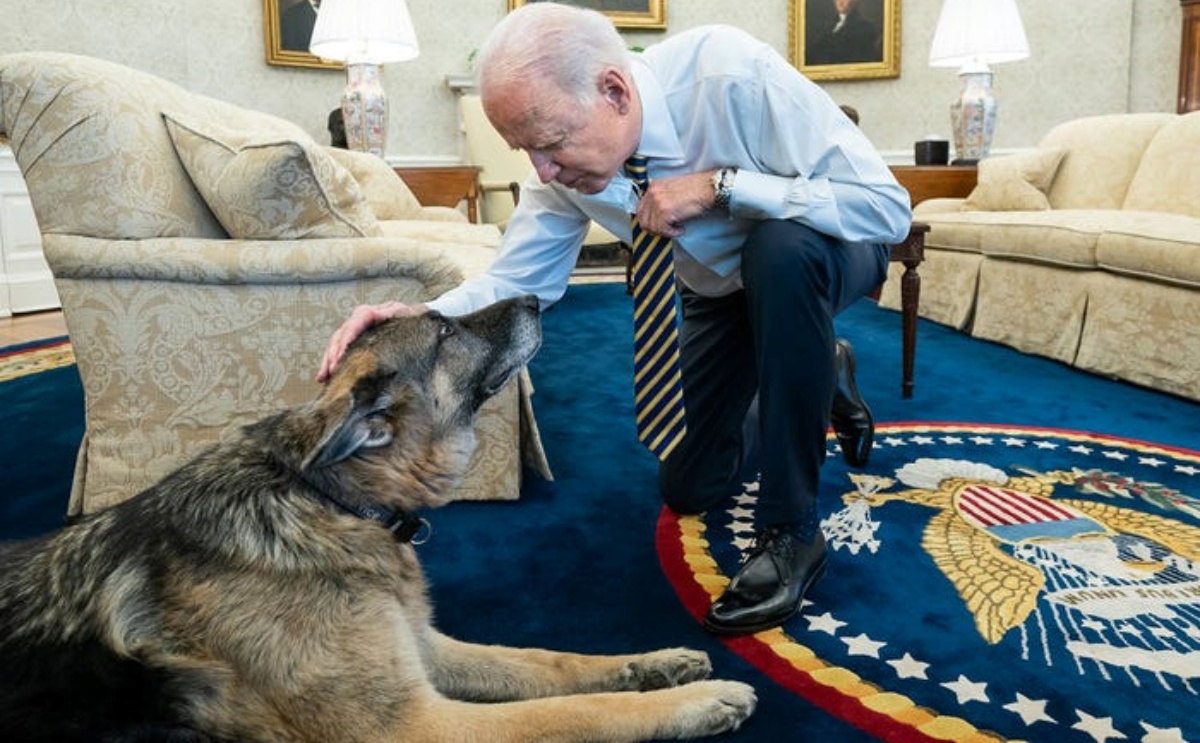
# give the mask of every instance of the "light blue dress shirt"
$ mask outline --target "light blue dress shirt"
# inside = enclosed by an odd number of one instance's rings
[[[911,221],[909,197],[867,138],[822,89],[807,79],[769,46],[729,26],[708,26],[686,31],[631,57],[631,67],[643,109],[643,131],[637,152],[648,155],[650,179],[732,166],[738,168],[729,210],[715,209],[685,223],[685,234],[674,241],[678,279],[703,296],[721,296],[740,289],[740,249],[755,220],[791,219],[846,242],[898,243],[906,237]],[[536,294],[545,308],[564,295],[591,219],[628,243],[636,197],[629,179],[619,173],[600,194],[584,195],[556,183],[542,184],[531,170],[490,269],[428,304],[446,315],[464,314],[498,300],[524,294]]]

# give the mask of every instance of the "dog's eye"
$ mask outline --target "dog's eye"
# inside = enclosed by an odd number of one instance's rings
[[[456,332],[453,326],[446,322],[442,322],[439,326],[438,333],[439,338],[444,339],[453,336]]]

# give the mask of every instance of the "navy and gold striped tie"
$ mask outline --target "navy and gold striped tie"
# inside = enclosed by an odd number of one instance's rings
[[[632,223],[632,273],[634,305],[634,389],[638,438],[660,459],[665,459],[684,436],[686,429],[676,316],[676,294],[671,239],[644,231],[634,216]],[[641,194],[648,184],[645,156],[634,155],[626,163],[626,171]]]

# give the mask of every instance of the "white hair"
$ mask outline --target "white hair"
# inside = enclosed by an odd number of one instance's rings
[[[584,105],[591,104],[599,94],[597,82],[603,69],[611,66],[629,72],[629,61],[626,46],[610,19],[597,11],[549,2],[528,2],[504,18],[491,32],[478,54],[479,82],[481,91],[492,85],[502,87],[514,82],[549,81],[563,93]]]

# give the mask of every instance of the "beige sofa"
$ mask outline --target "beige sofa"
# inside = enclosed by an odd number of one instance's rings
[[[918,204],[913,218],[929,223],[920,302],[922,316],[981,337],[1108,376],[1200,401],[1200,113],[1186,114],[1131,114],[1091,117],[1068,122],[1052,129],[1032,152],[986,159],[979,165],[979,184],[967,199],[936,199]],[[899,281],[885,284],[880,304],[899,310]]]
[[[151,75],[90,58],[48,53],[0,55],[0,127],[23,173],[62,304],[86,397],[86,431],[79,454],[69,512],[89,512],[127,498],[239,425],[310,398],[318,391],[314,378],[325,341],[355,305],[389,300],[420,301],[438,295],[490,262],[500,236],[495,226],[470,224],[455,210],[423,208],[385,162],[375,156],[325,148],[289,122],[195,94]],[[523,461],[549,477],[532,413],[528,375],[523,375],[484,407],[477,430],[480,445],[458,498],[517,498]]]

